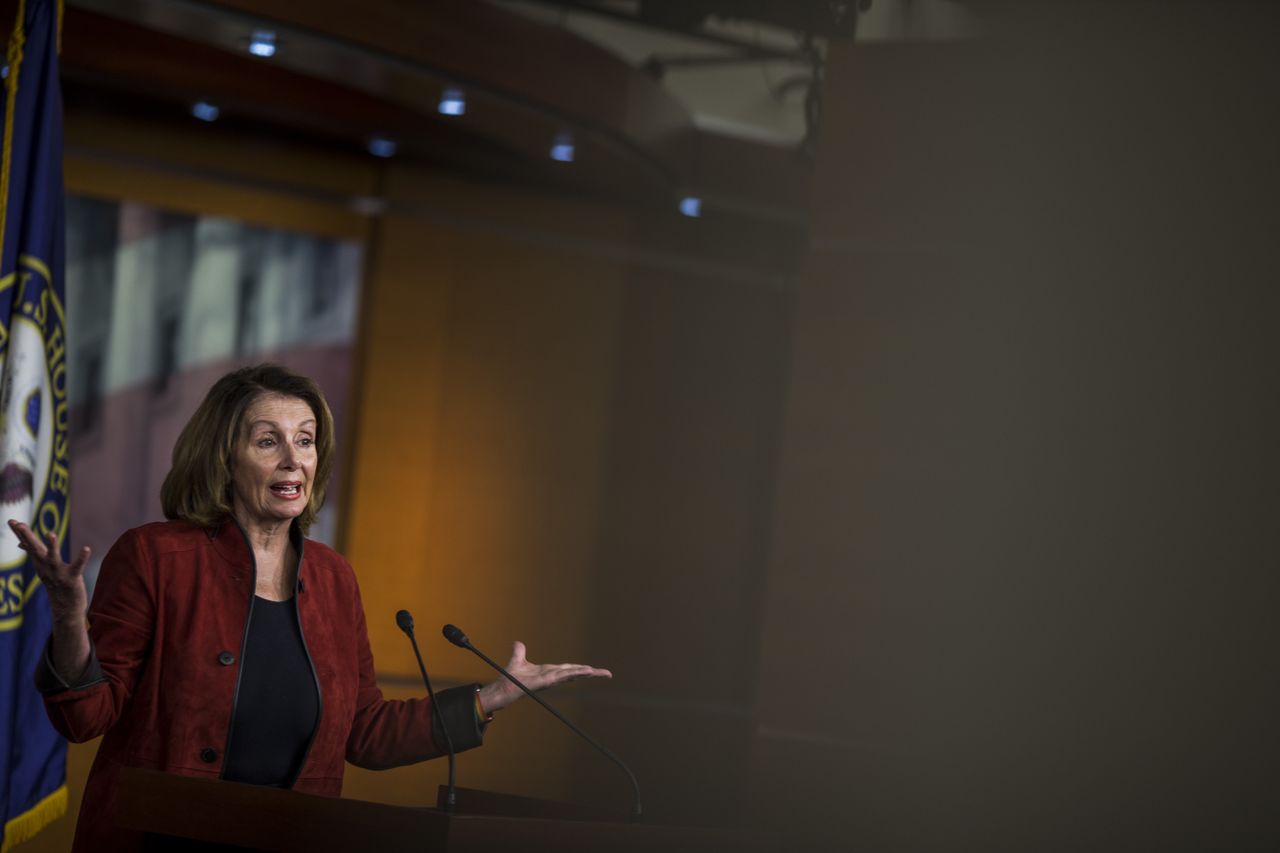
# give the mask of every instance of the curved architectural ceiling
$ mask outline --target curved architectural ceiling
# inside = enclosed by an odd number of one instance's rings
[[[362,149],[375,137],[394,143],[396,156],[512,179],[550,183],[572,191],[604,194],[644,204],[668,205],[691,193],[737,216],[802,223],[807,199],[808,164],[791,149],[726,136],[698,126],[684,105],[651,74],[580,34],[496,6],[471,0],[434,0],[429,4],[389,0],[309,0],[69,0],[64,27],[63,70],[70,97],[148,112],[185,111],[197,100],[217,106],[221,120],[246,123]],[[254,55],[248,50],[256,32],[271,34],[272,55]],[[442,102],[459,94],[466,104],[448,111]]]

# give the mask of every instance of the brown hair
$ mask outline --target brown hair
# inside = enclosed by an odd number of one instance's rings
[[[183,520],[205,527],[216,527],[232,514],[232,453],[241,430],[244,413],[261,396],[273,393],[300,399],[309,405],[317,421],[315,440],[317,459],[313,482],[307,505],[297,520],[304,534],[314,522],[323,503],[328,479],[333,464],[335,447],[333,417],[322,393],[314,381],[278,365],[263,364],[244,368],[226,374],[215,383],[182,431],[174,447],[171,468],[161,488],[162,509],[166,518]]]

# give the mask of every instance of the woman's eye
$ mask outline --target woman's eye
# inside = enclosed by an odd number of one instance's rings
[[[267,437],[268,438],[263,438],[258,441],[258,446],[263,448],[274,446],[275,442],[273,438]]]
[[[299,440],[299,444],[304,447],[311,447],[314,443],[312,438],[308,437],[303,437]]]

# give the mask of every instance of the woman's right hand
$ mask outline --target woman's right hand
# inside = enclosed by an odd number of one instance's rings
[[[8,524],[19,540],[20,547],[29,555],[30,561],[46,590],[53,617],[50,654],[53,666],[61,680],[69,686],[79,681],[91,661],[91,645],[86,626],[88,599],[84,576],[91,550],[84,546],[70,564],[62,560],[56,535],[49,533],[43,543],[26,524],[11,519]]]
[[[53,615],[55,626],[61,623],[78,623],[82,626],[89,605],[84,575],[91,551],[85,545],[71,563],[62,561],[57,535],[49,533],[43,543],[28,525],[12,519],[8,524],[19,540],[19,546],[29,555],[30,561],[47,592]]]

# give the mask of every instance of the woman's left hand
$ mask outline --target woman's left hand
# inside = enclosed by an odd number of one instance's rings
[[[525,645],[517,640],[513,645],[512,657],[506,666],[506,670],[535,692],[564,682],[587,678],[612,678],[612,673],[608,670],[574,663],[550,664],[535,664],[527,659]],[[480,701],[485,711],[491,713],[509,705],[524,694],[504,677],[481,688]]]

